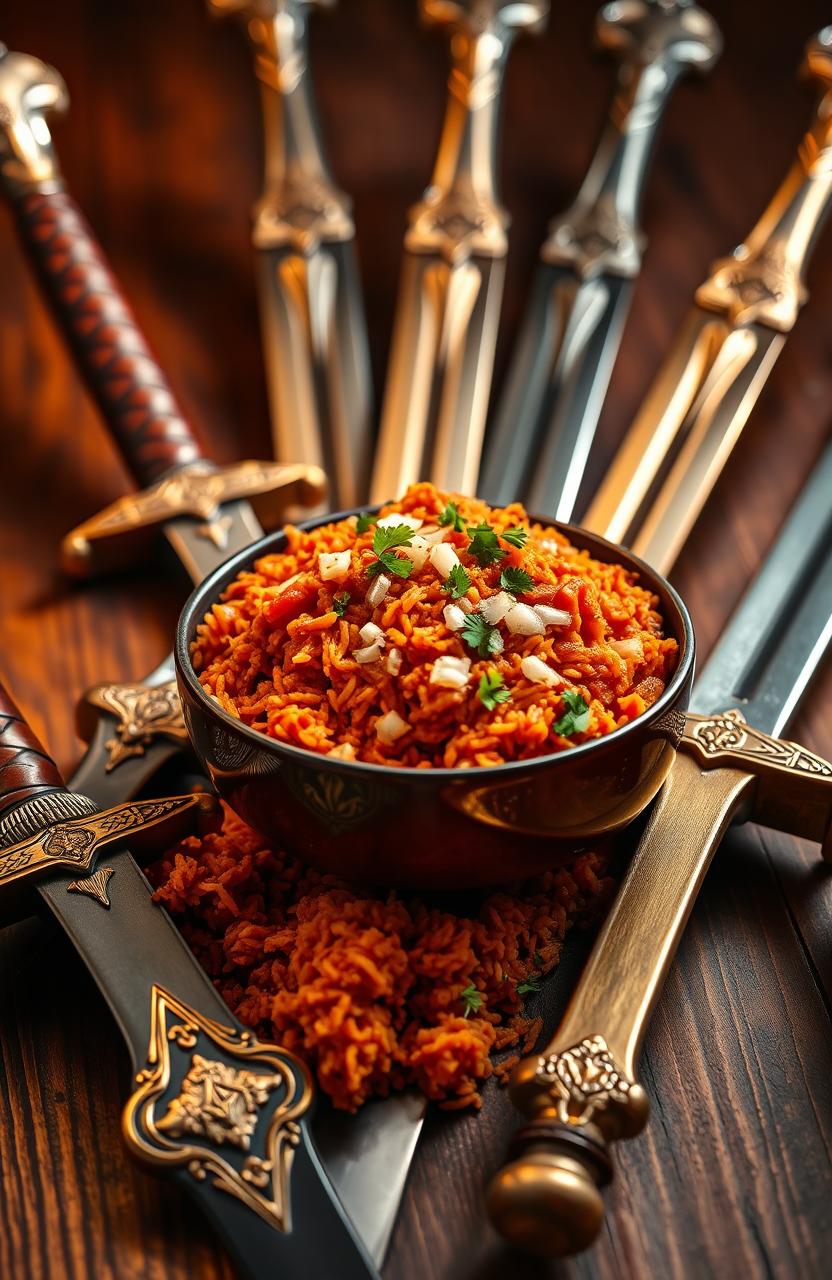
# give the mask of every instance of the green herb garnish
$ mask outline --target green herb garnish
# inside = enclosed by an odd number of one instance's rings
[[[393,574],[407,579],[412,573],[414,566],[411,560],[398,557],[394,553],[393,548],[411,546],[415,531],[408,525],[402,524],[388,527],[376,527],[373,539],[373,550],[379,559],[367,566],[368,577],[375,577],[384,569]]]
[[[526,592],[532,589],[534,585],[534,580],[526,571],[521,568],[509,566],[502,571],[500,577],[500,584],[505,590],[514,595]]]
[[[455,532],[465,532],[465,525],[455,503],[449,500],[439,518],[439,524],[442,526],[451,526]]]
[[[477,559],[481,567],[485,567],[498,561],[508,553],[500,546],[497,534],[487,523],[482,523],[476,526],[467,526],[467,533],[472,537],[467,549],[469,553]]]
[[[473,1013],[478,1013],[483,1004],[484,999],[481,993],[471,984],[460,993],[460,998],[463,1005],[463,1015],[466,1019]]]
[[[491,669],[481,676],[478,689],[478,697],[487,710],[493,710],[496,706],[507,701],[511,697],[510,690],[505,688],[502,676],[495,670]]]
[[[539,950],[535,950],[533,954],[533,961],[536,966],[542,967],[543,963],[543,959],[542,954]]]
[[[458,599],[465,595],[471,585],[470,577],[462,566],[458,564],[453,566],[441,589],[449,594],[452,600]]]
[[[500,536],[505,541],[515,548],[520,550],[524,547],[529,535],[529,531],[522,527],[516,525],[505,530]]]
[[[472,613],[466,616],[465,624],[459,633],[469,646],[477,651],[480,656],[486,658],[501,650],[501,638],[496,627],[492,626],[478,613]]]
[[[378,516],[368,513],[360,513],[357,518],[356,529],[358,534],[362,534],[368,532],[370,528],[377,524]]]
[[[541,989],[541,976],[538,974],[531,974],[527,979],[517,984],[516,990],[518,995],[523,996],[538,993]]]
[[[347,592],[342,592],[334,597],[332,606],[333,610],[339,618],[343,617],[350,602],[350,594]]]
[[[590,718],[590,708],[580,693],[569,690],[563,694],[563,701],[567,709],[562,717],[553,726],[554,732],[562,736],[570,736],[575,733],[583,732],[587,728]]]

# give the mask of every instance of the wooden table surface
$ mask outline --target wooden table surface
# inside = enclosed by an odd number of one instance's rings
[[[832,1248],[832,1025],[831,875],[818,863],[818,848],[749,828],[728,838],[706,882],[650,1032],[641,1073],[654,1109],[647,1133],[619,1154],[607,1228],[595,1249],[570,1264],[531,1263],[505,1251],[484,1221],[481,1190],[514,1122],[506,1094],[490,1089],[480,1116],[433,1117],[419,1150],[384,1275],[390,1280],[512,1277],[810,1277],[828,1275]],[[72,113],[55,131],[68,180],[96,228],[179,392],[219,458],[267,455],[269,438],[247,225],[260,165],[257,106],[240,32],[208,21],[199,1],[28,0],[5,8],[1,39],[58,65],[70,85]],[[118,1137],[128,1062],[102,1002],[68,946],[50,925],[34,919],[0,932],[0,1276],[200,1280],[231,1274],[206,1226],[188,1206],[129,1164]],[[42,306],[4,213],[0,219],[0,419],[0,668],[66,771],[79,759],[72,705],[95,680],[139,678],[164,656],[187,585],[175,568],[77,589],[61,580],[55,554],[62,533],[129,487]],[[793,76],[805,39],[829,17],[817,1],[723,3],[712,6],[726,33],[726,53],[706,86],[682,85],[669,109],[644,209],[650,245],[592,464],[596,477],[631,418],[709,262],[743,237],[781,177],[809,116],[809,101]],[[441,117],[445,51],[441,39],[419,33],[413,0],[346,0],[312,24],[321,117],[337,177],[355,200],[376,382],[381,387],[405,214],[426,179]],[[705,657],[828,437],[832,388],[832,231],[812,263],[809,303],[673,576],[692,610]],[[582,0],[556,9],[547,34],[517,47],[507,79],[503,195],[515,218],[497,373],[502,373],[546,220],[568,203],[587,165],[605,108],[612,73],[589,53],[594,4]],[[817,751],[832,755],[832,669],[815,684],[792,734]],[[562,1002],[569,978],[567,963],[551,999]]]

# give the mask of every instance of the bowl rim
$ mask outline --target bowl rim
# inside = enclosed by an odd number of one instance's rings
[[[646,583],[660,586],[674,605],[681,621],[681,635],[674,635],[680,646],[679,663],[661,697],[643,714],[608,734],[566,750],[492,765],[438,766],[427,768],[340,759],[276,740],[246,725],[222,708],[201,685],[190,659],[190,639],[196,626],[232,579],[264,555],[278,551],[280,540],[286,536],[283,528],[269,532],[227,558],[196,586],[183,606],[177,623],[174,656],[177,676],[208,716],[257,746],[310,767],[360,773],[369,770],[376,776],[412,781],[417,785],[466,780],[478,777],[500,777],[511,773],[566,765],[590,753],[613,749],[625,739],[661,718],[692,674],[695,655],[695,633],[687,604],[669,581],[635,554],[586,528],[527,512],[529,522],[554,528],[566,535],[579,549],[594,550],[580,545],[583,538],[609,553],[610,561],[634,567]],[[364,513],[374,513],[387,503],[366,504],[297,522],[295,527],[308,530]]]

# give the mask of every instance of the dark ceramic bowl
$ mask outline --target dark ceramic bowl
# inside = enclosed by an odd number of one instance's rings
[[[231,581],[264,554],[280,551],[285,542],[282,532],[266,536],[219,567],[191,594],[179,621],[175,653],[178,683],[192,745],[221,797],[249,824],[325,871],[368,883],[418,888],[468,888],[504,883],[541,872],[633,821],[657,794],[672,764],[682,730],[693,674],[694,636],[688,611],[676,591],[645,563],[602,538],[578,528],[543,519],[539,522],[561,528],[573,543],[601,561],[622,563],[638,572],[642,583],[658,595],[667,633],[680,643],[678,666],[662,696],[643,716],[605,737],[559,753],[492,767],[412,769],[343,761],[280,743],[246,726],[222,710],[200,685],[188,655],[198,624]],[[340,515],[307,522],[304,528],[338,519]]]

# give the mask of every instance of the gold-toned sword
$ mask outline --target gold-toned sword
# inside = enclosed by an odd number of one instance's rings
[[[307,22],[308,10],[332,7],[334,0],[207,0],[213,14],[236,14],[242,19],[252,47],[263,112],[265,155],[264,194],[254,209],[252,241],[256,252],[261,318],[276,460],[320,466],[329,477],[330,503],[336,510],[366,501],[372,442],[372,393],[366,326],[354,245],[355,231],[349,198],[334,185],[325,157],[315,112],[308,61]]]
[[[497,197],[495,163],[501,87],[509,50],[518,31],[541,31],[549,12],[549,0],[420,0],[423,20],[447,28],[451,38],[451,67],[446,114],[432,179],[423,197],[410,213],[377,453],[371,488],[372,501],[382,501],[400,493],[410,483],[424,478],[453,491],[474,492],[478,475],[504,280],[508,218]]]
[[[804,275],[815,242],[832,205],[832,28],[825,28],[808,44],[802,71],[821,88],[812,124],[803,139],[794,164],[752,233],[729,257],[720,259],[696,294],[696,304],[604,478],[582,524],[627,546],[664,574],[671,568],[735,445],[807,297]]]

